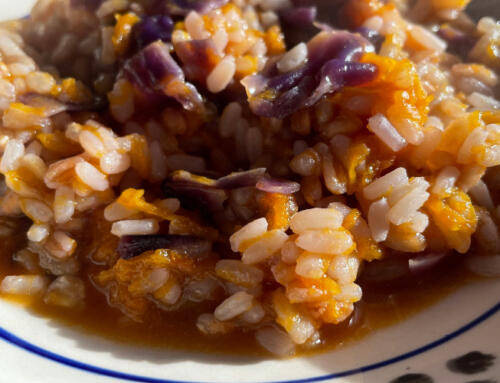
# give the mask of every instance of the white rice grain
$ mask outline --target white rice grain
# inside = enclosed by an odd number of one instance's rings
[[[139,235],[156,234],[159,230],[159,225],[157,219],[144,219],[140,220],[124,220],[113,223],[111,229],[111,233],[117,236],[132,235]]]
[[[335,229],[341,226],[344,217],[342,213],[333,208],[312,208],[310,209],[303,210],[293,215],[290,221],[290,228],[296,233],[302,233],[308,230]]]
[[[421,26],[417,25],[412,25],[409,29],[409,33],[414,40],[415,40],[425,48],[432,51],[442,52],[446,50],[447,44],[446,42],[430,31]]]
[[[289,240],[291,241],[288,241],[282,246],[281,251],[281,257],[282,261],[288,264],[295,264],[296,261],[301,252],[301,249],[294,243],[296,242]]]
[[[376,134],[378,138],[388,146],[392,151],[397,152],[404,148],[407,144],[406,141],[398,132],[390,122],[385,116],[379,113],[369,119],[368,122],[367,128],[371,131]]]
[[[126,219],[132,217],[138,213],[138,210],[128,208],[117,202],[113,202],[105,208],[103,213],[106,220],[111,222]]]
[[[408,178],[405,167],[400,167],[375,180],[363,189],[363,193],[366,199],[372,200],[380,198],[392,188],[400,185],[408,183]]]
[[[79,142],[79,136],[82,131],[82,125],[79,124],[75,122],[71,122],[71,123],[67,125],[65,132],[65,136],[72,141],[77,142]]]
[[[372,16],[364,21],[363,26],[370,29],[378,32],[382,27],[384,22],[384,20],[379,16]]]
[[[43,276],[37,275],[15,275],[4,277],[0,285],[0,292],[7,294],[26,295],[30,296],[35,295],[42,293],[46,289],[48,282],[47,278]]]
[[[323,277],[326,267],[325,261],[320,254],[306,253],[298,257],[295,269],[295,272],[302,277],[316,279]]]
[[[55,80],[52,76],[47,73],[37,71],[27,74],[26,79],[26,83],[29,89],[34,92],[42,94],[49,94],[53,89],[56,84]]]
[[[408,184],[403,184],[399,186],[396,186],[388,196],[387,201],[390,206],[393,206],[406,195],[414,190],[420,190],[423,192],[427,190],[430,185],[428,181],[423,177],[415,177],[410,180]]]
[[[70,255],[73,253],[76,247],[76,241],[65,233],[61,231],[55,231],[53,234],[53,238],[54,240],[64,252]]]
[[[230,323],[221,322],[216,319],[213,314],[206,313],[200,315],[197,319],[196,327],[203,333],[209,335],[224,334],[230,331],[231,327]]]
[[[277,24],[279,20],[278,15],[273,11],[268,11],[260,13],[260,17],[262,25],[266,28],[268,28],[275,24]]]
[[[336,210],[342,215],[343,219],[353,210],[343,203],[339,202],[331,202],[328,204],[328,208],[331,208]]]
[[[304,316],[300,316],[297,320],[293,325],[288,332],[293,342],[297,344],[303,344],[314,335],[316,331],[313,322],[308,318]]]
[[[497,26],[497,24],[493,18],[491,17],[485,16],[487,17],[483,17],[478,21],[477,26],[478,33],[479,32],[483,34],[486,34],[490,32],[493,32]]]
[[[387,218],[387,215],[390,209],[389,205],[386,198],[381,198],[381,199],[371,204],[368,213],[367,220],[368,218],[368,223],[372,237],[376,242],[382,242],[386,240],[389,230],[389,222]]]
[[[68,222],[72,217],[74,213],[76,204],[74,192],[72,188],[67,186],[63,186],[56,189],[54,199],[53,205],[54,217],[57,224],[62,224]]]
[[[183,298],[193,302],[197,302],[197,303],[213,299],[217,296],[217,293],[220,287],[219,281],[211,277],[207,277],[201,280],[194,280],[190,282],[184,289]]]
[[[334,298],[339,301],[351,302],[355,302],[360,300],[362,297],[362,290],[360,286],[354,283],[350,283],[341,286],[341,292],[335,295]]]
[[[248,310],[242,314],[241,315],[241,319],[250,324],[256,324],[260,322],[261,322],[265,315],[265,311],[262,306],[261,304],[256,303]]]
[[[236,70],[236,65],[234,57],[230,55],[227,55],[218,63],[208,76],[206,81],[208,90],[213,93],[217,93],[220,92],[226,88],[232,80]]]
[[[47,166],[42,158],[35,154],[27,153],[21,159],[18,165],[30,170],[34,176],[41,180],[43,179],[47,170]]]
[[[298,247],[310,252],[328,254],[339,255],[351,252],[354,248],[354,242],[352,236],[347,231],[333,230],[323,231],[315,230],[313,231],[307,231],[299,235],[295,242]]]
[[[160,297],[155,297],[160,300],[163,304],[169,305],[173,305],[178,302],[182,294],[182,290],[181,286],[177,283],[171,285],[169,289]]]
[[[92,165],[85,161],[83,161],[76,164],[75,169],[76,174],[80,179],[84,183],[91,188],[98,191],[103,191],[109,188],[109,183],[105,175]]]
[[[63,275],[65,276],[60,276],[50,284],[44,296],[44,303],[69,308],[74,308],[78,306],[83,305],[85,296],[85,286],[83,281],[79,278],[75,276]]]
[[[105,153],[105,149],[104,145],[98,136],[92,132],[87,130],[82,130],[79,134],[79,140],[80,144],[88,154],[94,157],[99,158]]]
[[[410,220],[413,215],[427,200],[430,194],[419,189],[414,189],[409,193],[399,200],[390,210],[387,215],[387,219],[392,223],[396,225],[399,225]]]
[[[333,165],[333,159],[330,153],[322,153],[323,176],[324,182],[326,187],[331,193],[340,195],[346,193],[347,189],[346,183],[342,181],[338,178],[337,174]]]
[[[266,218],[260,218],[251,222],[244,226],[232,235],[229,239],[230,244],[233,252],[238,252],[244,242],[255,238],[260,236],[266,233],[268,225]]]
[[[457,162],[461,164],[467,164],[473,160],[474,156],[473,148],[483,146],[487,138],[488,134],[487,130],[481,127],[477,127],[470,133],[464,141],[459,150],[457,154]]]
[[[307,46],[303,41],[294,47],[286,53],[283,56],[278,62],[277,65],[278,70],[283,73],[289,72],[297,69],[302,66],[305,62],[307,58],[308,52]]]
[[[222,55],[227,45],[229,40],[228,37],[226,30],[221,28],[222,29],[218,29],[212,37],[212,40],[218,52]]]
[[[467,101],[473,106],[480,110],[495,110],[500,109],[500,101],[499,101],[493,97],[477,92],[474,92],[467,96]]]
[[[4,153],[0,162],[0,172],[5,173],[17,169],[20,160],[23,156],[25,152],[25,148],[23,144],[20,140],[14,139],[10,139],[7,143]]]
[[[100,167],[103,172],[107,174],[116,174],[121,173],[127,170],[131,164],[131,160],[128,154],[115,151],[110,151],[102,156],[100,159]],[[162,157],[160,165],[165,163],[165,159]],[[153,158],[153,153],[151,153],[151,154]],[[153,161],[152,164],[156,164]]]
[[[454,187],[457,180],[460,175],[460,171],[455,167],[451,166],[447,166],[440,171],[434,182],[434,184],[431,189],[431,192],[434,194],[442,195],[447,193]]]
[[[333,258],[330,263],[327,273],[329,277],[337,281],[341,285],[343,285],[354,282],[356,279],[360,265],[360,260],[355,256],[350,256],[338,255]]]
[[[50,232],[50,226],[46,224],[33,224],[31,226],[27,232],[27,239],[33,242],[40,242],[47,238],[49,236]]]
[[[32,220],[37,223],[47,223],[51,221],[53,217],[53,213],[51,209],[44,203],[40,201],[33,199],[22,199],[20,202],[23,212]]]
[[[255,335],[257,340],[260,345],[273,354],[283,357],[293,355],[295,352],[295,345],[290,338],[287,333],[281,330],[277,329],[273,327],[265,327],[258,330]]]
[[[421,166],[423,159],[428,159],[432,154],[440,142],[444,127],[442,121],[438,118],[434,116],[429,116],[427,121],[424,127],[425,133],[424,139],[421,144],[413,149],[412,155],[412,160],[415,166]]]
[[[0,111],[7,109],[11,102],[15,101],[16,97],[16,89],[14,85],[10,82],[6,80],[0,79]]]
[[[26,270],[31,273],[35,273],[40,270],[38,255],[31,251],[27,249],[23,249],[13,254],[13,260],[21,265]]]
[[[413,232],[418,233],[422,233],[427,227],[429,223],[429,219],[427,215],[418,211],[416,211],[408,222]]]
[[[484,152],[476,156],[477,160],[479,164],[485,167],[492,167],[500,165],[500,145],[496,144],[490,144],[485,147]],[[500,135],[500,124],[489,124],[486,128],[488,134],[487,143],[492,141],[496,143],[497,139]]]
[[[255,286],[262,282],[263,278],[263,272],[259,268],[247,265],[238,260],[226,259],[217,261],[215,268],[216,274],[221,278],[236,284],[248,287],[251,286]]]
[[[197,40],[201,40],[206,39],[210,37],[210,33],[206,30],[204,26],[204,22],[201,16],[195,11],[190,11],[187,15],[185,19],[185,26],[187,31],[193,39]]]
[[[287,234],[281,230],[272,230],[265,235],[256,242],[251,245],[246,249],[242,255],[242,261],[247,264],[253,264],[261,262],[265,260],[281,249],[282,245],[285,243],[288,238]]]
[[[222,303],[218,305],[214,312],[215,318],[220,321],[226,321],[231,319],[243,313],[251,308],[253,304],[253,296],[243,291],[240,291],[225,299]]]

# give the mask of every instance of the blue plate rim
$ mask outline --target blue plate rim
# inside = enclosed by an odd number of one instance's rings
[[[0,326],[0,338],[6,342],[51,361],[90,373],[133,382],[148,383],[210,383],[199,381],[186,381],[172,380],[135,375],[91,365],[64,356],[39,347],[17,336]],[[479,316],[456,330],[441,337],[434,341],[410,351],[388,359],[357,368],[324,375],[320,376],[302,379],[281,381],[268,381],[264,383],[308,383],[317,382],[355,375],[384,367],[410,358],[435,348],[461,335],[477,326],[500,311],[500,301],[498,303]]]

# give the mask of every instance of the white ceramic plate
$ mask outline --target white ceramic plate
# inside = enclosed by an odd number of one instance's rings
[[[405,321],[385,329],[377,331],[361,340],[329,353],[281,361],[250,358],[213,356],[143,348],[116,344],[104,339],[64,327],[51,320],[30,314],[21,307],[0,300],[0,383],[33,382],[37,383],[136,382],[158,383],[175,382],[263,382],[408,383],[495,383],[500,376],[500,364],[496,358],[500,356],[500,280],[484,280],[465,286],[447,298]],[[0,18],[20,17],[27,14],[32,0],[18,0],[14,3],[0,0]],[[450,369],[449,360],[468,354],[470,375]]]

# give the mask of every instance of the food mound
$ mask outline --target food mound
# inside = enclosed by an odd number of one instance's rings
[[[4,276],[0,288],[3,294],[29,295],[47,304],[75,311],[85,305],[89,287],[98,289],[111,305],[132,321],[147,321],[148,310],[184,311],[208,302],[210,309],[196,316],[200,338],[242,331],[253,333],[260,346],[281,357],[322,344],[322,329],[349,320],[363,294],[357,279],[362,270],[391,256],[409,262],[410,270],[428,267],[446,257],[462,254],[471,270],[484,275],[499,274],[500,107],[497,72],[500,67],[500,25],[486,16],[476,24],[464,11],[468,0],[346,0],[39,0],[29,18],[0,24],[0,140],[1,162],[0,234],[6,241],[16,236],[16,251],[1,254],[24,270],[20,274]]]

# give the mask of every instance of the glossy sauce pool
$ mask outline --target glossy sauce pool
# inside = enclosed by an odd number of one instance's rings
[[[86,300],[84,309],[76,310],[46,305],[40,300],[29,300],[8,296],[3,297],[24,305],[31,311],[77,330],[101,336],[118,342],[156,348],[165,348],[214,353],[262,356],[267,354],[256,342],[252,332],[235,332],[215,337],[201,335],[195,325],[197,316],[202,313],[212,311],[214,307],[207,305],[197,305],[191,311],[175,312],[167,312],[154,308],[148,315],[143,323],[137,323],[130,320],[117,309],[109,306],[105,296],[95,288],[86,275],[88,268],[83,267],[80,275],[86,284]],[[357,307],[356,319],[352,318],[339,325],[324,326],[322,330],[323,343],[318,347],[301,350],[298,355],[325,351],[355,340],[359,340],[371,332],[403,320],[431,305],[475,278],[464,269],[460,257],[456,256],[430,274],[401,283],[390,283],[375,285],[360,281],[364,295],[362,301]],[[25,273],[22,268],[10,259],[20,238],[11,237],[2,244],[0,256],[0,277]]]

